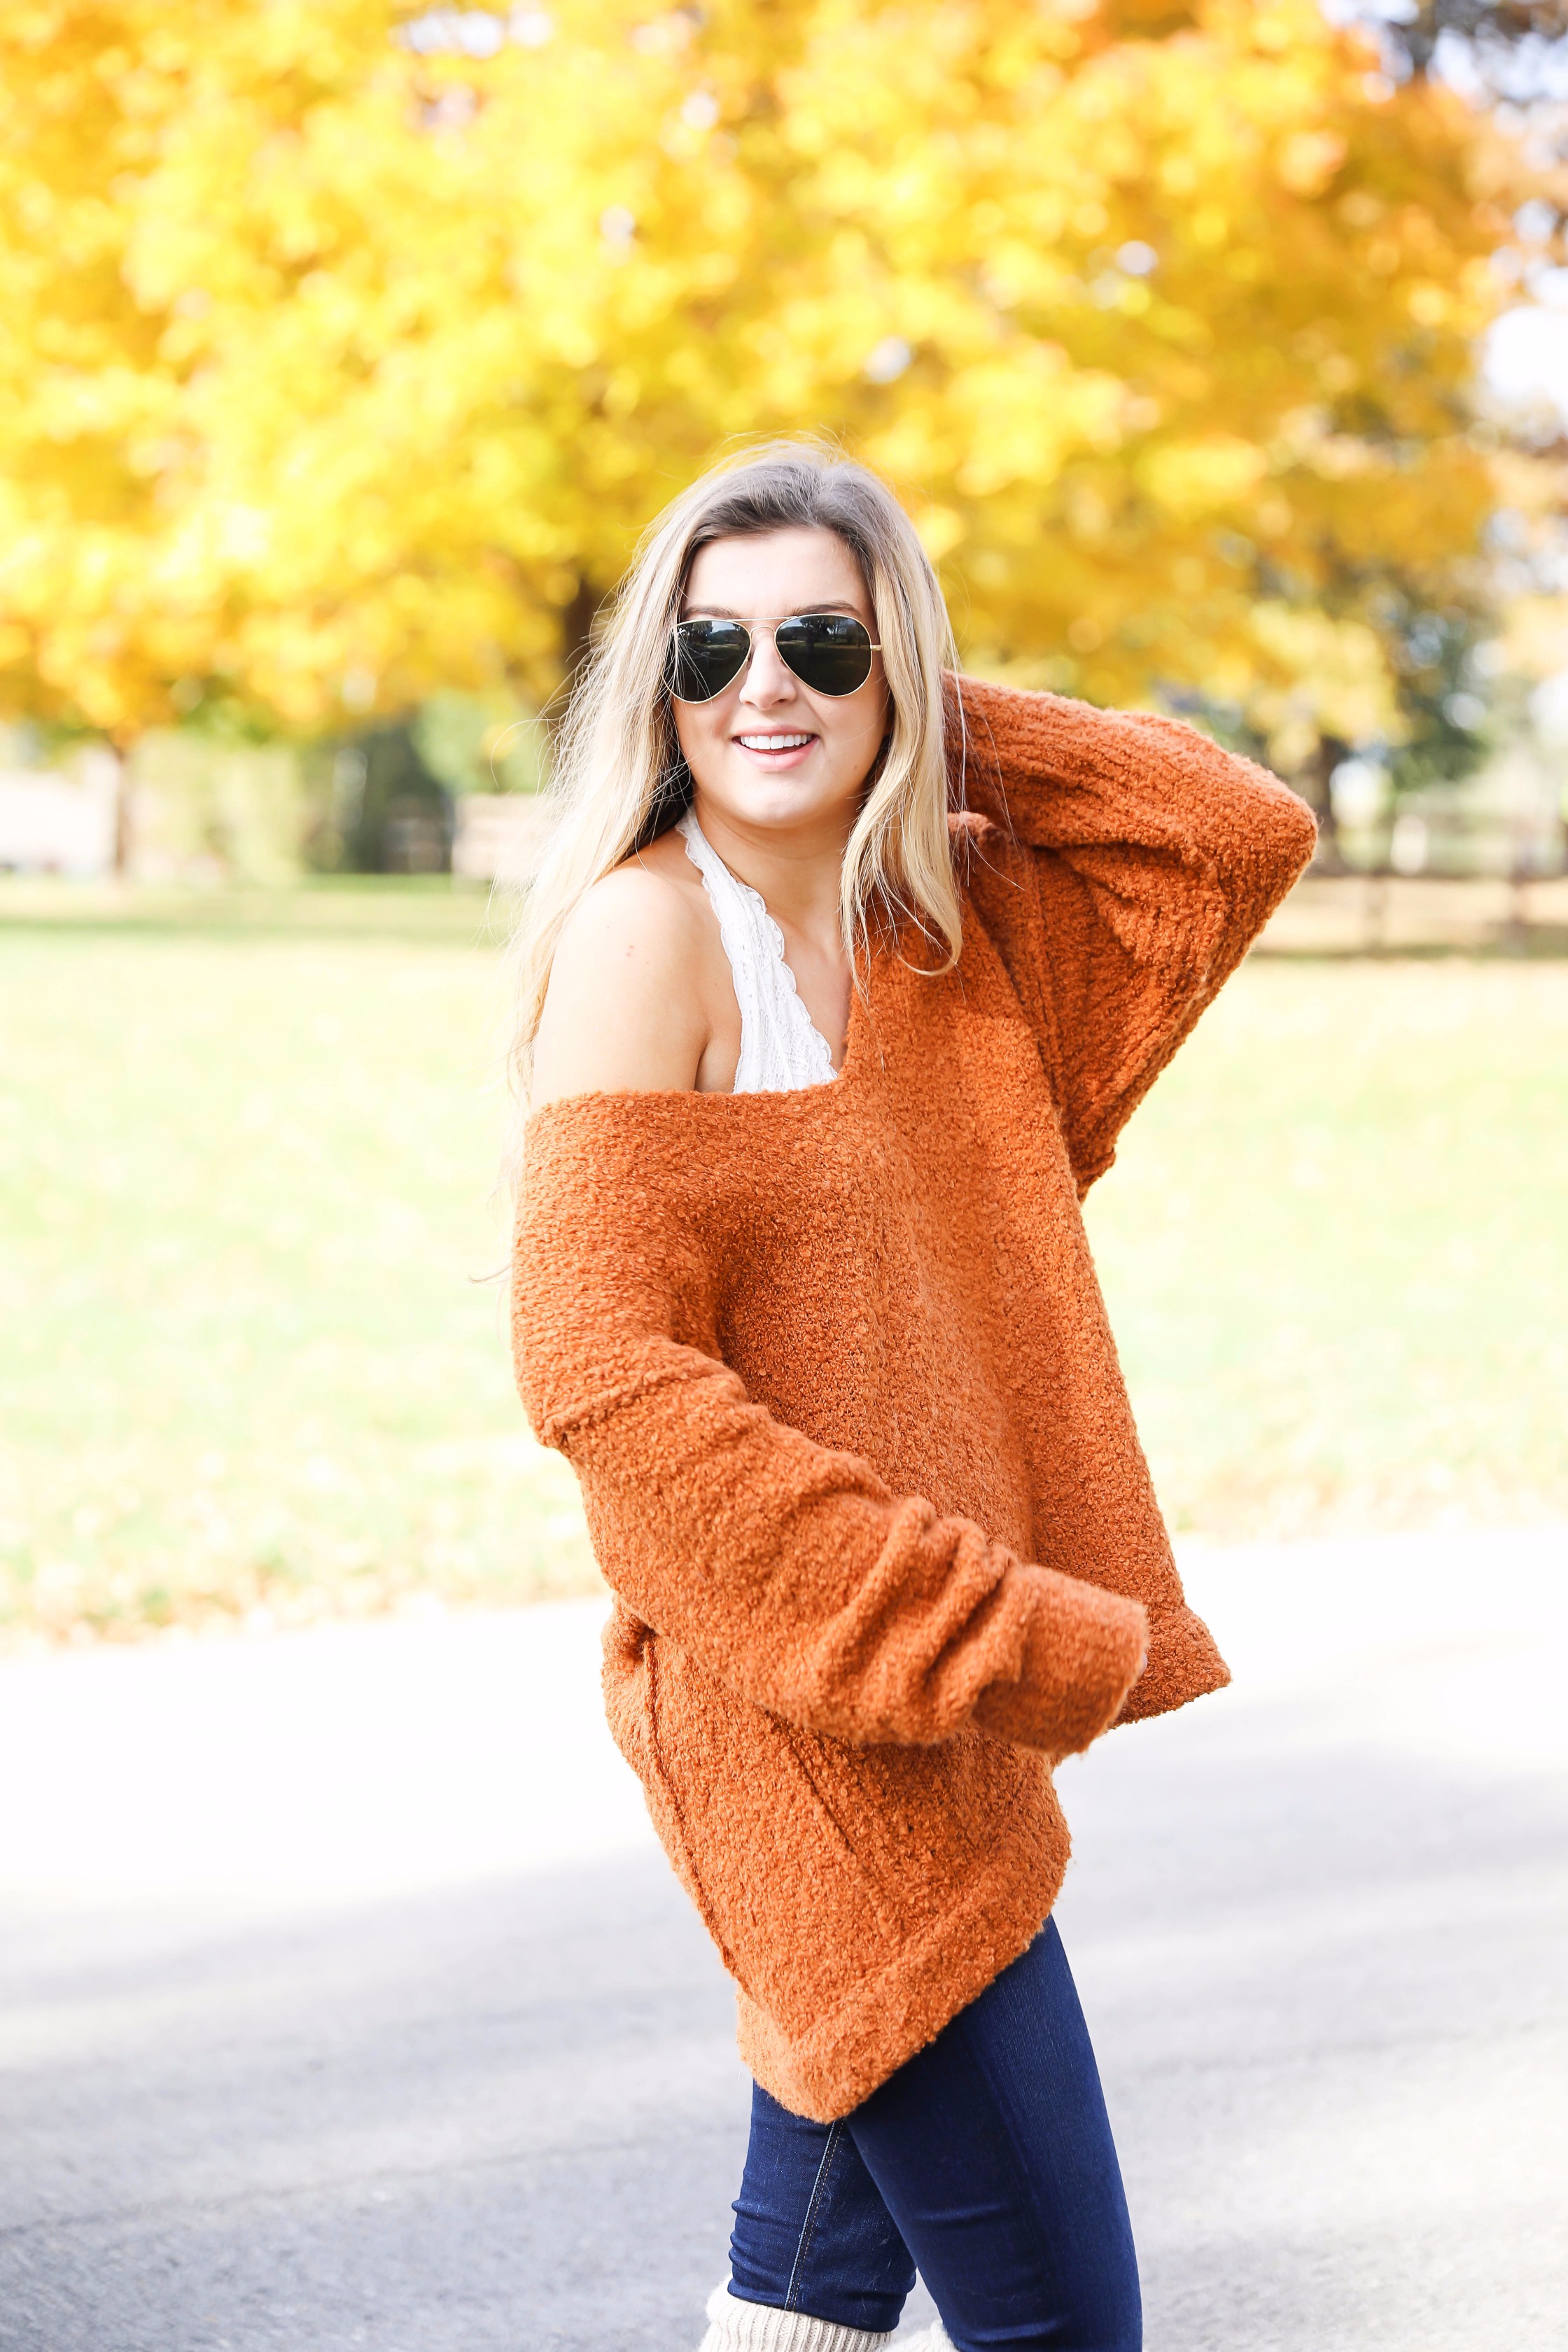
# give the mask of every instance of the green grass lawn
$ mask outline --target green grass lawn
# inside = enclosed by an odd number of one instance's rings
[[[1568,962],[1448,960],[1335,961],[1254,958],[1231,983],[1130,1125],[1118,1165],[1089,1198],[1089,1223],[1147,1452],[1168,1517],[1176,1528],[1226,1538],[1568,1516]]]
[[[496,957],[476,946],[484,901],[408,896],[382,892],[330,899],[211,929],[200,908],[94,926],[0,924],[0,992],[8,1009],[0,1074],[0,1307],[7,1337],[0,1381],[0,1611],[12,1627],[83,1622],[109,1632],[266,1609],[283,1621],[378,1608],[420,1595],[501,1600],[583,1586],[593,1579],[570,1469],[531,1444],[510,1381],[500,1282],[507,1222],[492,1194],[501,1098],[495,1068]]]
[[[477,898],[375,887],[265,900],[87,902],[60,894],[0,893],[0,1622],[12,1635],[268,1616],[279,1622],[439,1600],[520,1600],[594,1581],[570,1471],[531,1444],[510,1384],[500,1282],[506,1219],[493,1191],[501,1100],[497,1072],[498,968]],[[1568,1513],[1568,1247],[1562,1212],[1568,1145],[1568,964],[1446,961],[1341,963],[1270,960],[1247,966],[1139,1115],[1089,1215],[1159,1490],[1176,1526],[1222,1537]]]

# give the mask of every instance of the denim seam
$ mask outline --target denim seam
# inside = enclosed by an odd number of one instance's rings
[[[843,2126],[841,2121],[835,2121],[829,2127],[803,2225],[786,2293],[784,2309],[792,2311],[797,2310],[796,2291],[802,2267],[808,2255],[820,2205],[826,2191],[830,2168],[839,2142]]]

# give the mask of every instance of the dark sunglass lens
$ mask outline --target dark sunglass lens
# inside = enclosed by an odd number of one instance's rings
[[[866,683],[871,669],[872,644],[868,631],[858,620],[847,615],[826,614],[796,617],[780,623],[775,633],[780,657],[811,689],[831,696],[849,695]]]
[[[749,632],[739,623],[698,620],[679,624],[675,635],[672,692],[680,700],[698,703],[713,698],[733,681],[746,663],[750,649]]]

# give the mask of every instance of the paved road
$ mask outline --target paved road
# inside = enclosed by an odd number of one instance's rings
[[[637,1795],[598,1726],[593,1606],[21,1662],[0,1667],[1,2345],[23,2352],[690,2352],[722,2258],[746,2116],[726,1985],[647,1835]],[[1193,1557],[1188,1578],[1238,1670],[1238,1688],[1169,1721],[1118,1735],[1062,1775],[1079,1853],[1059,1915],[1102,2059],[1145,2267],[1151,2352],[1542,2352],[1564,2344],[1568,2306],[1568,1723],[1558,1665],[1568,1613],[1568,1531]]]

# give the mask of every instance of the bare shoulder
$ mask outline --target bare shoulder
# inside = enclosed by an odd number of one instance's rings
[[[566,922],[558,942],[534,1050],[532,1107],[584,1093],[695,1088],[710,1031],[711,954],[701,899],[656,843],[649,851],[605,876],[586,892]]]

